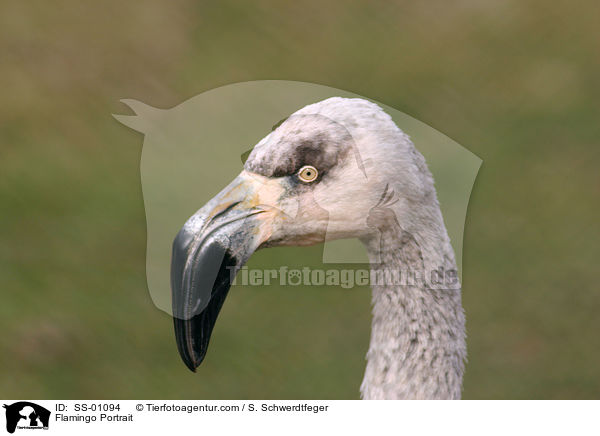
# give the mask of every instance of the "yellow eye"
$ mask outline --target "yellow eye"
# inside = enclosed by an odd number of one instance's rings
[[[317,179],[318,175],[318,172],[316,168],[312,166],[308,165],[303,167],[298,171],[298,176],[300,180],[307,183],[312,182]]]

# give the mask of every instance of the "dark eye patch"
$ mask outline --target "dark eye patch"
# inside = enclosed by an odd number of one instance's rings
[[[324,158],[323,160],[324,150],[315,143],[307,141],[296,148],[295,153],[295,164],[291,171],[296,174],[301,168],[307,165],[313,166],[319,170],[323,168]]]
[[[352,139],[348,132],[341,126],[324,117],[313,115],[293,115],[282,120],[273,126],[274,131],[266,142],[258,145],[245,161],[244,166],[246,170],[269,177],[286,177],[297,178],[297,173],[303,166],[308,165],[314,166],[318,170],[320,180],[324,176],[344,159],[352,145]],[[242,162],[247,157],[242,155]],[[285,126],[281,125],[285,122]]]
[[[306,165],[310,165],[316,168],[319,173],[319,179],[330,169],[338,163],[339,155],[337,147],[333,147],[327,143],[326,138],[322,137],[317,137],[303,141],[294,148],[284,164],[277,167],[272,175],[275,177],[292,176],[296,176],[298,171]]]

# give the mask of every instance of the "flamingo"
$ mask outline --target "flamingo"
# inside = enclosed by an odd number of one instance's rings
[[[212,331],[231,284],[232,274],[245,264],[255,250],[277,246],[310,245],[343,238],[358,238],[366,248],[371,266],[378,271],[408,271],[411,279],[402,283],[372,282],[372,321],[366,368],[360,390],[362,399],[460,399],[466,354],[465,321],[455,259],[439,205],[433,179],[424,159],[407,136],[379,106],[363,99],[334,97],[304,107],[291,115],[256,145],[245,162],[243,171],[225,188],[187,220],[174,240],[171,269],[171,284],[175,334],[179,352],[184,363],[194,372],[205,358]],[[440,272],[451,280],[440,285],[431,278]]]

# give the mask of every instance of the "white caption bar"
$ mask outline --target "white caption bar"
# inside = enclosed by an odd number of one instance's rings
[[[167,435],[186,430],[190,434],[249,434],[274,435],[339,434],[436,434],[453,435],[478,434],[495,435],[529,435],[533,434],[558,435],[583,433],[600,435],[600,425],[597,419],[600,401],[471,401],[453,402],[433,401],[411,402],[381,401],[312,401],[308,400],[290,401],[171,401],[167,400],[87,401],[4,400],[2,425],[17,435],[105,435],[114,432],[136,432],[130,434]],[[46,429],[41,433],[31,431]]]

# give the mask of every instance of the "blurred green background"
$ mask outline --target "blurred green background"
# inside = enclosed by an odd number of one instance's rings
[[[324,2],[196,2],[180,0],[169,2],[2,2],[0,9],[0,281],[0,396],[6,398],[358,398],[369,334],[369,293],[357,290],[262,287],[230,294],[217,325],[207,360],[195,375],[183,367],[175,348],[170,317],[153,306],[145,282],[146,229],[139,170],[142,136],[116,122],[110,114],[128,112],[117,100],[128,96],[165,109],[201,92],[233,82],[264,79],[300,80],[341,88],[395,107],[443,132],[484,159],[471,200],[465,233],[463,267],[463,295],[467,318],[469,355],[463,398],[600,398],[600,290],[598,285],[600,164],[600,41],[597,28],[600,6],[597,2],[538,1]],[[318,265],[320,250],[316,247],[258,252],[258,263],[274,259],[289,266]]]

